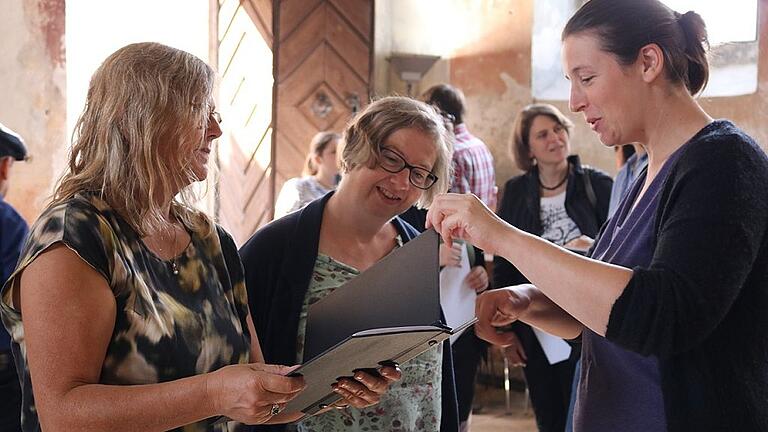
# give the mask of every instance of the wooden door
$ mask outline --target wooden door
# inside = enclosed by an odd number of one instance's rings
[[[372,82],[373,28],[373,0],[211,0],[211,62],[216,65],[220,79],[217,101],[224,120],[223,129],[225,133],[218,141],[216,164],[214,213],[218,221],[232,234],[239,246],[273,216],[275,198],[285,180],[300,175],[312,136],[319,131],[341,131],[353,114],[368,102]]]
[[[272,215],[273,189],[273,103],[272,0],[211,0],[211,63],[216,66],[219,77],[217,100],[218,110],[222,113],[224,134],[218,141],[216,156],[215,196],[214,211],[217,221],[231,233],[240,246],[257,228],[270,220]]]
[[[284,181],[301,174],[311,138],[319,131],[341,131],[355,112],[368,103],[372,80],[373,30],[373,0],[275,0],[276,21],[275,32],[276,91],[275,130],[275,186],[278,193]]]

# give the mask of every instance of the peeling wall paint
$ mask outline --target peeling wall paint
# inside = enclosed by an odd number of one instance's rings
[[[448,16],[461,16],[461,23],[444,23],[446,32],[466,32],[468,36],[463,44],[459,44],[430,70],[416,89],[415,95],[439,82],[449,82],[463,90],[467,101],[466,122],[470,130],[488,144],[494,156],[497,174],[497,183],[501,186],[512,176],[520,174],[510,157],[508,148],[513,120],[518,111],[526,105],[534,102],[531,89],[531,49],[534,0],[448,0],[435,7],[459,9],[449,14],[424,15],[422,6],[412,4],[423,0],[398,0],[383,11],[393,14],[392,8],[398,8],[397,14],[423,14],[408,21],[417,22]],[[730,119],[750,133],[764,149],[768,149],[768,123],[764,120],[768,114],[768,0],[759,0],[759,55],[758,90],[755,94],[735,97],[701,98],[702,105],[713,117]],[[581,116],[570,113],[566,101],[540,101],[552,103],[567,115],[576,126],[571,139],[572,151],[580,155],[584,163],[597,167],[613,175],[617,172],[614,151],[602,145]],[[383,32],[388,38],[440,38],[442,34],[424,34],[418,26],[406,28],[389,23],[388,32]],[[377,93],[403,92],[405,87],[395,74],[388,70],[376,70],[377,77],[387,77],[389,81],[383,79],[377,80]],[[389,18],[377,16],[377,24]],[[389,66],[385,63],[377,63],[376,68]]]
[[[65,162],[63,158],[66,152],[65,66],[64,41],[64,0],[19,1],[13,0],[0,0],[0,26],[3,30],[3,36],[0,40],[0,93],[3,97],[3,102],[0,106],[0,121],[23,136],[27,144],[32,160],[14,164],[11,176],[10,190],[6,200],[16,207],[25,219],[31,222],[39,215]]]
[[[40,17],[40,30],[43,35],[47,52],[50,60],[56,67],[63,67],[65,63],[65,48],[64,44],[65,24],[65,0],[40,0],[38,4],[38,10]]]

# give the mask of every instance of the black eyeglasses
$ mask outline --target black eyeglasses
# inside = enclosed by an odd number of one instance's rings
[[[211,111],[210,116],[211,117],[219,124],[221,124],[223,120],[221,115],[219,112],[215,111]]]
[[[420,189],[426,190],[433,186],[438,179],[438,177],[426,169],[408,164],[402,156],[395,152],[387,148],[383,148],[380,153],[379,164],[385,171],[392,173],[398,173],[407,168],[409,169],[409,180],[412,185]]]

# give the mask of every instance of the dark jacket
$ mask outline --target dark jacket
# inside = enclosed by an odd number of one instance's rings
[[[728,121],[717,121],[709,126],[687,145],[662,187],[660,202],[654,217],[655,247],[649,268],[636,267],[629,283],[613,305],[607,327],[606,338],[630,351],[658,356],[668,431],[724,431],[755,432],[768,430],[768,264],[768,159],[764,151],[749,137]]]
[[[0,286],[4,285],[6,281],[15,268],[25,241],[28,235],[29,228],[26,222],[13,207],[9,204],[0,196]],[[0,356],[5,351],[5,355],[10,356],[11,342],[11,338],[4,326],[0,325]],[[10,359],[9,365],[14,362]]]
[[[613,181],[607,174],[593,168],[581,166],[578,156],[573,155],[568,158],[571,168],[566,189],[565,209],[568,215],[578,227],[581,233],[594,239],[607,219],[610,196]],[[513,178],[507,181],[499,207],[498,214],[502,219],[520,229],[535,235],[541,235],[543,231],[540,214],[540,193],[538,171],[536,166],[527,173]],[[528,283],[527,279],[511,264],[503,258],[496,257],[494,263],[493,287],[497,288],[515,284]],[[590,182],[595,196],[595,205],[591,203],[587,187]],[[584,178],[589,176],[589,182]]]
[[[243,262],[250,310],[264,356],[267,363],[293,365],[296,361],[296,344],[299,316],[312,275],[318,251],[320,231],[325,203],[333,195],[333,191],[323,197],[308,204],[305,208],[274,221],[262,228],[249,239],[239,251]],[[458,419],[450,345],[446,340],[443,352],[443,361],[441,431],[458,431]],[[396,217],[392,222],[403,240],[407,242],[418,235],[417,230]],[[253,427],[259,431],[283,431],[283,425]]]
[[[516,334],[527,356],[527,363],[524,370],[539,431],[563,431],[566,425],[575,364],[580,355],[580,344],[574,344],[570,359],[551,366],[531,327],[518,320],[509,327]],[[566,191],[565,206],[566,212],[584,235],[595,238],[607,218],[611,190],[613,181],[604,172],[581,166],[578,156],[569,156],[570,170]],[[538,168],[534,166],[528,173],[510,179],[505,186],[498,213],[501,218],[520,229],[539,236],[543,233],[540,211],[540,188]],[[493,287],[497,288],[529,282],[516,267],[501,257],[496,257],[494,261]]]

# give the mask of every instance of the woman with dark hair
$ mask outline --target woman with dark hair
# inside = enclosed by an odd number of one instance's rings
[[[275,219],[279,218],[304,206],[308,203],[324,195],[335,188],[338,172],[336,148],[342,135],[332,132],[319,132],[313,138],[310,144],[310,150],[307,156],[303,176],[287,180],[283,185],[275,204]]]
[[[471,197],[448,194],[435,199],[427,219],[448,240],[459,236],[511,261],[533,284],[487,292],[478,299],[478,335],[498,344],[509,344],[510,335],[496,333],[496,326],[519,320],[567,338],[582,336],[582,369],[574,418],[574,431],[768,431],[768,313],[768,194],[768,157],[753,139],[728,120],[713,120],[693,98],[707,83],[706,32],[702,19],[694,12],[678,14],[657,0],[590,0],[569,21],[563,32],[563,67],[571,82],[570,109],[581,113],[605,145],[614,146],[636,141],[646,148],[650,161],[599,235],[588,259],[510,226]]]
[[[570,135],[573,123],[554,106],[546,104],[533,104],[522,109],[514,123],[511,151],[517,165],[525,174],[514,177],[506,183],[498,212],[500,218],[519,229],[538,236],[560,246],[586,252],[607,217],[612,180],[603,172],[581,165],[578,155],[570,155]],[[523,366],[539,430],[543,432],[562,432],[565,427],[573,377],[578,351],[574,350],[569,359],[550,364],[532,327],[522,322],[514,322],[511,327],[516,339],[504,351],[511,364]],[[526,278],[513,264],[498,255],[495,259],[493,276],[494,288],[529,283]]]

